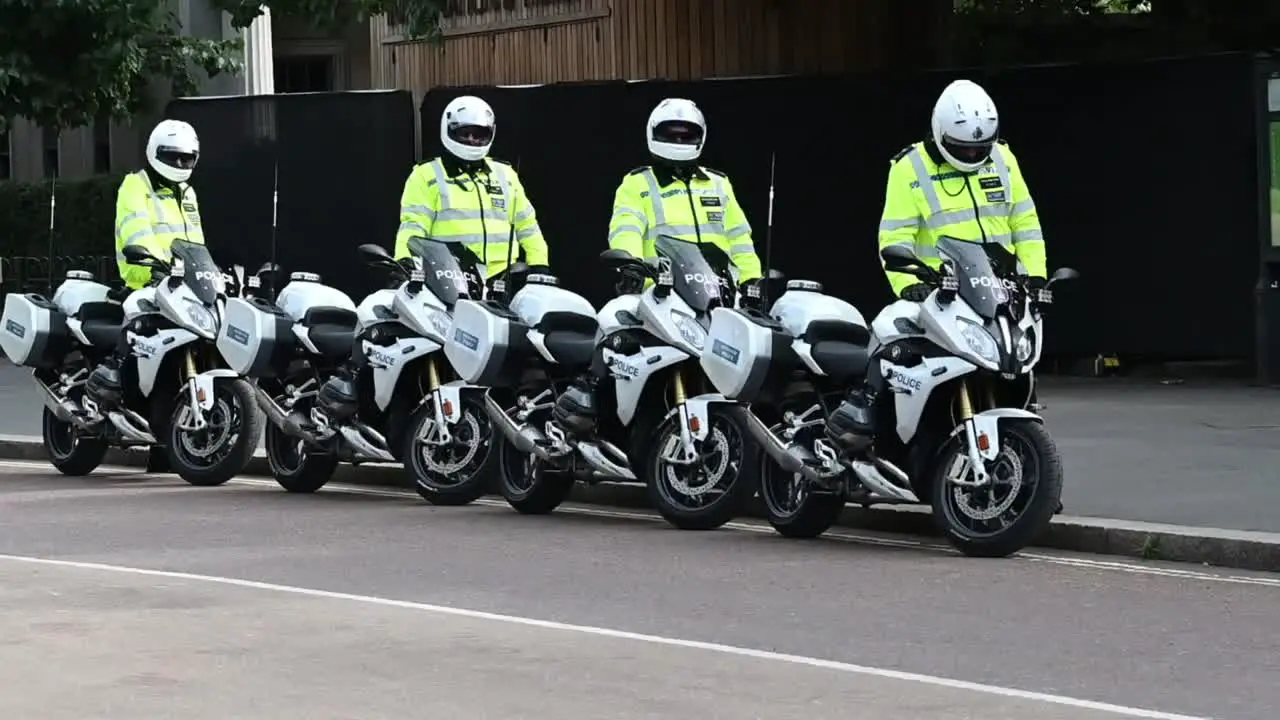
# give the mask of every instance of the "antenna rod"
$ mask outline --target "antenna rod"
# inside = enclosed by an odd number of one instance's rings
[[[56,197],[56,177],[51,179],[50,188],[48,254],[48,286],[47,291],[51,299],[53,294],[54,254],[54,241],[55,219]]]
[[[765,240],[765,259],[764,276],[761,280],[761,306],[766,313],[768,309],[768,284],[769,274],[772,267],[772,238],[775,192],[776,150],[771,155],[771,164],[768,197],[768,207]]]

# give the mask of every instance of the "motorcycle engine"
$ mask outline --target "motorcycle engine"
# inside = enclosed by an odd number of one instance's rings
[[[570,433],[579,435],[589,433],[595,428],[597,413],[595,394],[591,389],[578,385],[573,385],[558,397],[552,412],[553,420],[565,430]]]
[[[333,377],[322,386],[317,395],[317,404],[320,410],[329,418],[332,423],[338,423],[351,419],[358,411],[358,401],[356,384],[354,380],[342,377]]]

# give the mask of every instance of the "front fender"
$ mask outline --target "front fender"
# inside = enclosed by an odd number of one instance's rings
[[[202,411],[208,411],[212,409],[214,404],[214,381],[221,378],[239,378],[240,374],[228,369],[211,369],[203,372],[194,377],[197,403]]]
[[[461,401],[464,394],[472,392],[485,392],[490,388],[483,386],[470,384],[465,381],[458,380],[442,384],[438,387],[436,392],[439,397],[439,405],[441,413],[448,424],[456,424],[463,416],[461,409]],[[419,406],[427,402],[432,397],[428,395],[420,401]]]
[[[979,439],[985,435],[988,439],[984,450],[984,445],[980,440],[978,445],[980,454],[984,460],[993,460],[998,456],[1001,448],[1000,435],[1000,424],[1012,420],[1030,421],[1043,424],[1044,420],[1041,416],[1026,410],[1017,408],[997,408],[978,413],[973,417],[974,429]]]
[[[683,405],[683,423],[688,432],[691,439],[701,441],[708,437],[710,428],[710,406],[716,404],[730,404],[735,405],[742,404],[737,401],[728,399],[723,395],[715,393],[708,393],[686,399]]]

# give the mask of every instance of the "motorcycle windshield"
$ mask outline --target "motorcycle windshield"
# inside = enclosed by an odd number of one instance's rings
[[[656,253],[670,260],[675,292],[696,312],[700,314],[708,312],[714,307],[720,304],[721,294],[721,277],[717,275],[697,244],[667,236],[660,236],[655,244]]]
[[[220,270],[213,260],[206,246],[179,239],[173,242],[170,249],[174,263],[181,261],[183,268],[183,281],[196,299],[206,306],[213,306],[219,294],[225,291],[224,281]]]
[[[412,256],[419,259],[424,276],[424,286],[429,290],[448,307],[453,307],[459,299],[469,296],[467,279],[454,252],[454,244],[420,237],[409,239],[408,247]]]
[[[961,240],[944,236],[938,240],[937,246],[943,256],[953,261],[959,288],[958,295],[984,320],[995,319],[998,308],[1010,301],[1009,292],[995,271],[984,243]]]

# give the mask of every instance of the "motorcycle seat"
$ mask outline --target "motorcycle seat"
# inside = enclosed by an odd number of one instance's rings
[[[578,369],[590,366],[595,347],[595,332],[586,333],[569,330],[556,330],[545,334],[544,339],[545,346],[556,361],[567,368]]]
[[[825,341],[832,341],[851,344],[865,347],[870,344],[871,334],[869,328],[851,322],[840,320],[818,320],[811,323],[806,329],[801,339],[813,346]]]
[[[597,319],[593,316],[589,316],[571,312],[553,311],[544,314],[537,324],[535,329],[547,335],[559,332],[566,332],[589,335],[593,337],[599,327]]]
[[[318,326],[336,326],[345,327],[349,330],[354,329],[358,323],[357,313],[348,309],[337,307],[321,306],[308,309],[301,320],[302,324],[310,328]]]
[[[83,322],[96,321],[112,322],[118,326],[123,323],[124,317],[123,305],[110,301],[84,302],[75,313],[75,317]]]
[[[866,346],[837,340],[822,340],[811,345],[810,352],[815,363],[835,381],[844,382],[865,375],[870,361],[870,352]]]
[[[81,331],[92,347],[99,349],[107,349],[115,346],[118,342],[121,334],[122,322],[115,322],[109,319],[100,317],[82,320]]]
[[[353,348],[356,335],[353,327],[333,324],[320,324],[309,326],[307,336],[322,356],[329,358],[341,358],[350,354]]]

